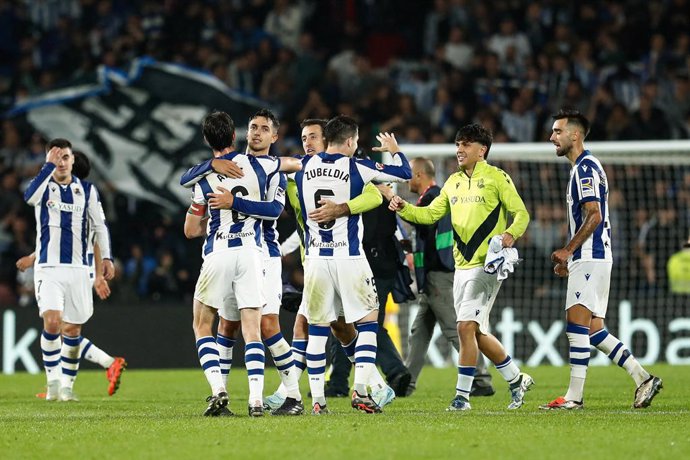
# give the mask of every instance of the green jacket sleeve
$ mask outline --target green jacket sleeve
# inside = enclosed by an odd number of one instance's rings
[[[503,173],[505,180],[502,179],[497,181],[499,194],[499,197],[509,215],[513,216],[513,222],[505,231],[510,234],[516,239],[522,236],[525,232],[530,221],[530,217],[522,199],[518,193],[512,180],[506,173]]]
[[[295,213],[296,218],[298,226],[303,230],[303,224],[301,212],[301,208],[298,196],[298,192],[296,184],[294,180],[288,178],[288,182],[286,190],[287,197],[289,202]]]
[[[400,217],[409,222],[415,224],[430,225],[436,222],[451,211],[450,209],[448,197],[444,189],[442,189],[438,197],[435,198],[428,206],[420,207],[407,203],[398,213]]]
[[[372,183],[367,183],[363,189],[362,194],[348,201],[347,204],[352,215],[361,214],[376,208],[382,203],[383,199],[379,190]]]

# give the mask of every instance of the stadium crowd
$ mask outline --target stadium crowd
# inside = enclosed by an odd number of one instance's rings
[[[74,84],[91,77],[100,65],[125,69],[137,56],[148,55],[159,60],[205,69],[233,88],[262,99],[281,115],[280,152],[300,154],[299,121],[309,117],[327,118],[342,112],[360,121],[361,146],[373,145],[373,133],[395,131],[400,143],[449,143],[459,127],[474,120],[493,130],[495,142],[547,141],[551,123],[550,114],[562,106],[574,106],[593,120],[589,140],[690,139],[690,4],[687,0],[558,2],[549,0],[480,2],[471,0],[399,1],[240,0],[140,2],[122,0],[0,1],[0,107],[3,111],[33,94]],[[612,214],[616,254],[629,272],[626,288],[665,289],[665,261],[687,238],[690,225],[690,171],[663,167],[615,166],[610,168]],[[186,242],[181,231],[183,212],[172,212],[121,193],[96,179],[104,193],[104,205],[111,227],[118,274],[111,301],[189,300],[198,266],[198,244]],[[45,138],[17,119],[5,118],[0,137],[0,305],[29,304],[33,290],[14,268],[15,259],[34,251],[33,213],[23,202],[21,193],[45,160]],[[567,168],[504,161],[503,166],[521,186],[534,220],[524,240],[526,274],[532,270],[550,274],[549,254],[564,241],[566,225],[561,196]],[[547,282],[527,287],[546,297],[555,288]],[[635,193],[656,199],[634,200]],[[449,164],[443,176],[456,168]]]

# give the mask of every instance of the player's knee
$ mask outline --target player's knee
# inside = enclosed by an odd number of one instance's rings
[[[60,332],[61,326],[61,322],[59,318],[46,318],[48,319],[44,319],[44,329],[50,334],[59,334]]]
[[[465,339],[476,336],[478,332],[478,324],[472,321],[462,321],[457,324],[458,333],[461,339]]]
[[[81,331],[81,325],[66,323],[62,325],[62,332],[65,336],[72,337],[76,337],[80,335]]]

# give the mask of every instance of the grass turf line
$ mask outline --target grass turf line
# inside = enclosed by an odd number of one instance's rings
[[[536,407],[564,393],[568,380],[568,368],[541,367],[527,370],[537,382],[527,396],[525,406],[517,411],[506,411],[510,395],[498,372],[493,371],[496,396],[472,399],[473,410],[468,413],[444,412],[453,396],[456,377],[454,369],[424,368],[416,393],[410,398],[399,398],[380,415],[368,415],[351,410],[348,398],[330,398],[328,404],[334,414],[322,417],[265,417],[261,419],[247,418],[247,384],[244,369],[231,370],[231,409],[238,415],[233,418],[202,418],[209,390],[201,370],[126,370],[119,392],[113,397],[107,397],[107,382],[102,371],[81,371],[74,389],[81,399],[78,403],[47,402],[33,397],[45,385],[44,375],[0,375],[0,450],[3,458],[203,458],[208,455],[241,458],[295,458],[310,455],[325,459],[338,458],[519,458],[526,455],[535,458],[690,458],[690,366],[656,365],[648,370],[664,378],[664,389],[648,410],[631,410],[635,384],[625,371],[614,366],[590,368],[585,391],[585,410],[577,412],[542,412]],[[279,379],[274,369],[268,370],[266,380],[266,394],[274,391]],[[302,378],[303,395],[307,395],[307,376]]]

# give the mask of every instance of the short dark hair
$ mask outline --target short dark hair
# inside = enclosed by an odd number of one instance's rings
[[[249,123],[256,118],[263,117],[271,121],[274,131],[278,132],[277,131],[280,125],[279,121],[275,114],[271,110],[264,108],[262,108],[254,114],[249,118]]]
[[[230,116],[225,112],[215,111],[206,115],[202,122],[202,132],[206,141],[211,148],[216,151],[221,151],[228,147],[232,146],[234,142],[235,127],[234,122]]]
[[[83,152],[78,150],[74,150],[73,153],[74,157],[74,161],[72,170],[72,174],[82,180],[86,179],[90,173],[91,166],[88,158]]]
[[[590,130],[590,123],[588,119],[581,113],[578,110],[566,108],[559,110],[556,114],[552,115],[553,120],[567,119],[567,124],[572,125],[579,127],[584,135],[583,140],[589,134]]]
[[[303,120],[300,124],[300,128],[302,129],[308,126],[317,125],[321,126],[322,130],[324,129],[328,121],[328,120],[324,119],[314,118],[308,118]]]
[[[475,142],[488,147],[483,158],[487,159],[493,140],[492,132],[488,129],[477,123],[473,123],[462,127],[457,132],[455,138],[456,143],[465,141],[468,142]]]
[[[327,122],[326,126],[323,129],[326,142],[330,145],[336,145],[343,144],[348,138],[356,136],[358,132],[358,126],[356,122],[353,118],[343,115],[338,115]]]
[[[46,151],[50,151],[53,147],[57,147],[61,149],[70,148],[68,149],[72,150],[72,145],[70,141],[66,139],[62,138],[55,138],[51,140],[50,140],[46,146]]]

